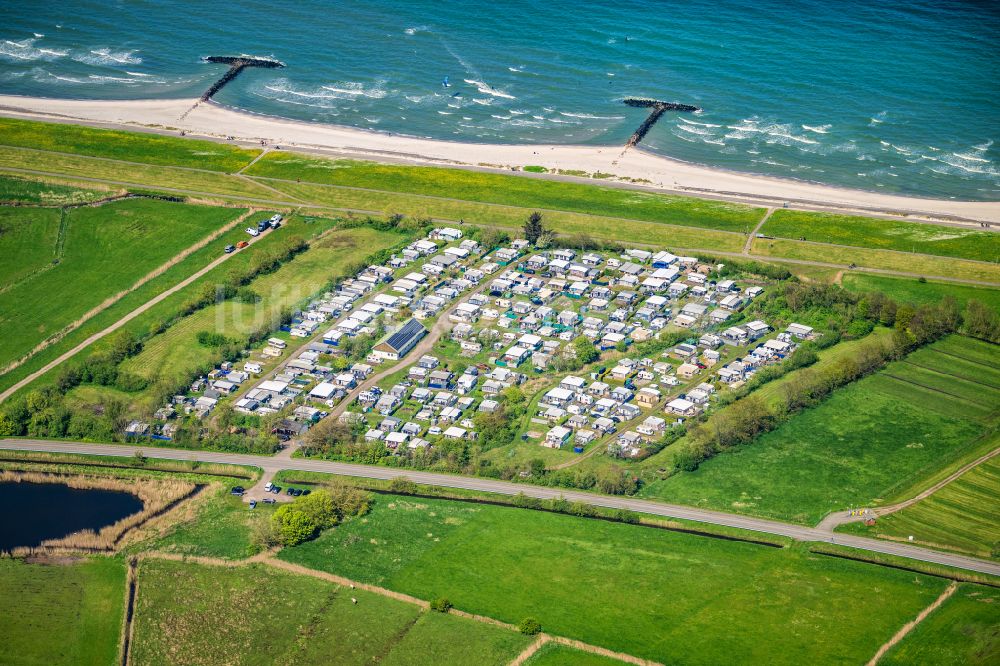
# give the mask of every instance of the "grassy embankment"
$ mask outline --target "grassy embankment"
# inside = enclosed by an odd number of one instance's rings
[[[748,446],[727,452],[705,462],[695,472],[683,472],[643,488],[644,497],[815,525],[827,512],[855,507],[880,505],[904,488],[920,487],[941,468],[976,452],[983,433],[995,423],[1000,390],[979,383],[983,372],[994,372],[1000,355],[1000,348],[982,342],[954,336],[916,352],[876,374],[841,389],[819,405],[799,413],[777,429],[762,436]],[[953,362],[943,352],[957,347],[974,352],[976,361],[953,365],[949,375],[916,366]]]
[[[61,206],[87,203],[125,192],[123,188],[107,188],[97,185],[85,188],[63,179],[29,179],[6,176],[0,176],[0,205],[12,204],[50,206]]]
[[[963,309],[969,300],[975,299],[1000,312],[1000,289],[995,289],[950,283],[928,281],[922,282],[912,278],[899,278],[876,275],[852,273],[843,276],[842,283],[846,289],[858,293],[880,291],[898,302],[920,304],[937,303],[945,296],[952,295]]]
[[[140,564],[132,656],[134,664],[249,664],[253,663],[354,664],[372,663],[405,664],[473,663],[508,664],[532,639],[508,630],[463,618],[430,613],[414,605],[360,590],[351,590],[326,581],[258,566],[224,568],[187,563],[145,560]]]
[[[1000,263],[1000,235],[993,232],[949,226],[828,213],[822,213],[787,210],[776,210],[761,229],[761,233],[780,238],[797,240],[801,238],[814,242],[917,253]]]
[[[457,608],[514,623],[527,616],[538,618],[546,631],[663,662],[712,663],[755,660],[773,663],[797,663],[806,660],[863,662],[903,623],[936,597],[944,587],[944,580],[810,554],[800,547],[781,549],[541,512],[427,499],[380,496],[369,516],[349,521],[312,542],[280,552],[280,558],[427,599],[447,596]],[[468,562],[489,562],[489,566],[469,567]]]
[[[1000,283],[1000,265],[952,258],[887,250],[822,244],[780,239],[754,239],[751,249],[752,253],[777,259],[787,258],[814,262],[831,263],[847,266],[853,263],[861,267],[890,270],[929,277],[946,277],[961,280]]]
[[[6,609],[0,616],[0,643],[3,647],[0,661],[28,665],[105,666],[117,663],[125,600],[125,565],[120,559],[95,557],[55,565],[27,564],[20,560],[0,559],[0,594],[5,601]]]
[[[59,263],[49,270],[21,276],[21,280],[0,293],[0,310],[6,314],[0,322],[0,339],[4,340],[0,363],[5,364],[22,356],[47,337],[55,334],[104,300],[132,286],[137,280],[241,214],[243,210],[137,199],[117,202],[94,208],[88,207],[69,210],[53,238],[51,216],[59,223],[59,212],[50,210],[36,211],[46,223],[26,225],[19,239],[44,246]],[[23,209],[14,209],[16,218]]]
[[[550,642],[545,645],[526,662],[526,666],[621,666],[624,662],[605,656],[584,652],[562,645]]]

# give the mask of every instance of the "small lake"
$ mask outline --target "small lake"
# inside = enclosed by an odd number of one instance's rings
[[[126,492],[95,489],[79,489],[56,483],[2,482],[0,486],[0,550],[11,550],[17,547],[33,547],[48,539],[60,538],[85,529],[99,530],[143,509],[142,501],[136,496]]]

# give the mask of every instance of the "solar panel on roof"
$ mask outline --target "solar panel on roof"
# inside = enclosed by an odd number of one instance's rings
[[[426,330],[422,324],[414,319],[410,319],[395,333],[390,336],[386,342],[390,347],[396,350],[402,349],[414,338],[421,337],[426,334]]]

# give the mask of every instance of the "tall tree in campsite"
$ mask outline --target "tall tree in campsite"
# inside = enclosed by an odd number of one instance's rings
[[[526,240],[533,245],[536,245],[540,237],[545,233],[545,229],[542,223],[542,215],[536,211],[531,213],[523,229]]]

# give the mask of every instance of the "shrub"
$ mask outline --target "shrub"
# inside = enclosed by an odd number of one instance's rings
[[[417,490],[417,485],[406,477],[401,476],[393,478],[390,482],[389,487],[390,492],[402,494],[414,494]]]
[[[518,626],[519,632],[525,635],[536,635],[541,632],[541,625],[539,621],[531,617],[526,617],[519,622]]]
[[[451,602],[446,597],[439,597],[430,602],[430,606],[431,610],[441,613],[448,613],[453,606]]]

